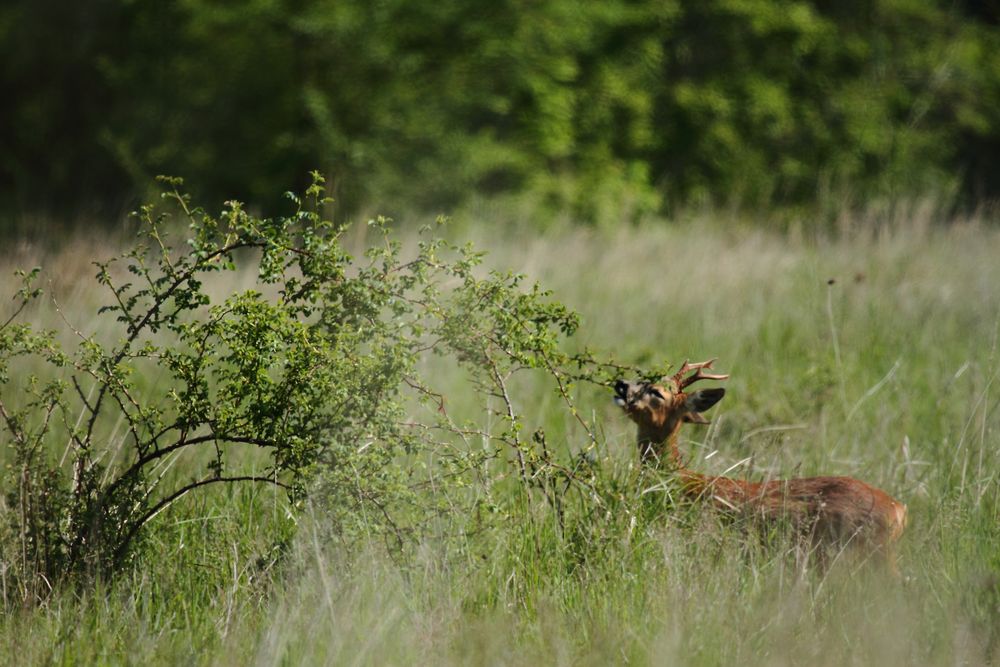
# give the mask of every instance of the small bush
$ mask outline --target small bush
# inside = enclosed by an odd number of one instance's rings
[[[341,243],[346,226],[329,223],[319,213],[326,201],[318,174],[303,200],[288,194],[296,209],[288,217],[258,218],[233,201],[217,216],[192,206],[179,181],[168,179],[163,204],[140,209],[140,243],[117,259],[97,263],[97,281],[110,295],[101,317],[114,319],[118,339],[108,342],[91,333],[74,331],[75,345],[60,345],[57,333],[20,323],[19,316],[41,292],[33,286],[39,270],[22,274],[17,309],[0,327],[0,418],[9,464],[5,471],[3,558],[21,601],[37,600],[60,581],[118,572],[137,552],[145,527],[158,514],[193,491],[224,484],[266,484],[282,488],[297,502],[311,492],[323,501],[334,532],[345,539],[381,537],[399,555],[446,517],[448,530],[470,530],[485,517],[505,517],[501,506],[512,498],[542,503],[561,523],[564,495],[572,488],[588,487],[579,460],[556,461],[541,429],[528,436],[512,385],[514,376],[532,370],[546,379],[594,444],[594,429],[574,408],[572,382],[604,383],[622,367],[597,361],[589,352],[569,356],[560,347],[578,326],[577,316],[519,275],[476,271],[482,255],[470,247],[454,247],[425,229],[409,258],[383,218],[368,222],[379,240],[358,260]],[[448,398],[419,369],[431,353],[451,359],[466,376],[479,413],[460,420],[449,413]],[[211,296],[212,276],[248,267],[256,274],[256,286],[218,298]],[[179,216],[190,227],[185,246],[173,243],[168,235]],[[489,490],[506,478],[525,493],[495,495]],[[473,478],[490,480],[472,494],[462,489]]]

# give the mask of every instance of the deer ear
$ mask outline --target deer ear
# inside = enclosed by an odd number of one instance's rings
[[[701,413],[715,405],[725,395],[725,389],[721,388],[713,388],[694,392],[686,397],[685,404],[689,411],[682,418],[685,422],[697,424],[706,424],[711,423]]]
[[[709,409],[725,396],[725,389],[721,388],[712,388],[696,391],[686,397],[686,406],[691,413],[699,413]],[[695,419],[691,419],[696,423],[707,423],[705,422],[699,422]]]

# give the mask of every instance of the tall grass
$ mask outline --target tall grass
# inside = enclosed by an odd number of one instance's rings
[[[719,356],[718,367],[733,374],[710,428],[687,430],[683,445],[696,469],[751,477],[849,473],[885,489],[910,506],[910,525],[902,541],[902,581],[887,580],[878,572],[847,563],[826,573],[802,572],[783,540],[751,538],[694,507],[675,507],[638,468],[632,430],[601,391],[579,388],[579,404],[593,410],[603,436],[592,454],[594,477],[619,498],[561,527],[526,504],[520,520],[448,545],[429,542],[404,566],[373,552],[351,552],[326,538],[321,510],[294,515],[272,491],[234,491],[204,496],[158,518],[145,555],[130,575],[87,592],[61,591],[45,607],[7,613],[0,621],[0,653],[31,663],[380,664],[672,664],[827,665],[1000,664],[1000,386],[1000,231],[974,223],[938,226],[917,213],[894,220],[868,221],[826,237],[780,236],[712,219],[617,229],[552,229],[544,235],[498,233],[484,224],[463,229],[490,253],[489,264],[526,272],[584,316],[578,343],[612,351],[622,360],[642,364]],[[544,425],[551,447],[577,454],[587,440],[544,385],[526,384],[517,393],[528,422]],[[62,268],[52,286],[64,315],[83,329],[97,297],[81,286],[87,249],[70,248],[45,263]],[[440,361],[452,411],[462,411],[462,376]],[[43,309],[32,315],[39,321],[55,321],[56,313]]]

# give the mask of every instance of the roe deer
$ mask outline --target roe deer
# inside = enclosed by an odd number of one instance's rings
[[[682,423],[709,423],[701,413],[715,405],[726,393],[721,387],[685,393],[688,386],[699,380],[726,380],[729,375],[705,373],[715,363],[713,359],[705,362],[684,364],[665,384],[618,381],[615,385],[615,401],[638,426],[639,455],[644,463],[669,466],[678,476],[683,494],[690,498],[707,500],[719,510],[746,512],[750,517],[765,521],[786,521],[810,541],[822,566],[827,548],[849,547],[883,559],[892,574],[898,574],[894,546],[906,524],[906,507],[881,490],[850,477],[820,477],[752,482],[718,476],[708,476],[692,471],[685,466],[678,447],[678,436]]]

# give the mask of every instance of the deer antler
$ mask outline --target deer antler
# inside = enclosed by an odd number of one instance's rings
[[[703,362],[691,363],[686,360],[682,365],[679,371],[670,378],[679,392],[697,381],[706,379],[715,380],[725,380],[729,378],[729,374],[719,374],[705,373],[703,369],[710,369],[717,358],[714,358]],[[693,370],[697,372],[685,378],[684,375]]]

